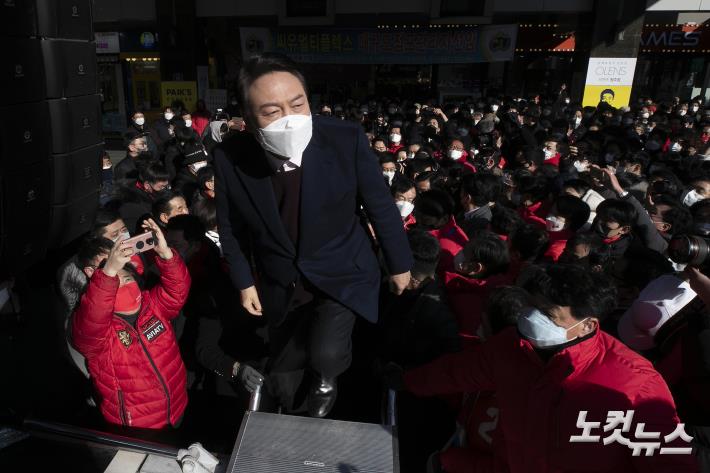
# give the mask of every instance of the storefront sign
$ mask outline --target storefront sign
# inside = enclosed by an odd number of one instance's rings
[[[405,29],[319,28],[305,30],[281,28],[275,30],[264,28],[240,28],[243,57],[266,51],[281,52],[300,62],[342,64],[425,64],[491,62],[512,60],[517,34],[517,25],[492,25],[475,28],[443,29]]]
[[[161,104],[163,107],[171,105],[175,101],[182,101],[187,110],[194,110],[197,102],[197,86],[196,82],[182,81],[165,81],[161,83]]]
[[[628,106],[632,88],[636,62],[636,58],[590,58],[588,68],[584,91],[583,106],[596,106],[601,102],[606,102],[616,108]]]
[[[157,33],[146,31],[129,31],[119,33],[120,41],[120,48],[122,52],[133,52],[156,51],[159,49],[159,38]]]
[[[96,54],[116,54],[120,53],[120,49],[119,32],[96,32],[95,36]]]
[[[704,34],[705,30],[701,25],[675,25],[671,26],[663,25],[645,25],[642,34],[640,47],[642,52],[669,52],[679,50],[703,50],[710,49],[710,34]]]

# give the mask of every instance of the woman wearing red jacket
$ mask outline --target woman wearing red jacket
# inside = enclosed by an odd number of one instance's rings
[[[149,219],[143,225],[145,230],[154,232],[157,242],[155,249],[155,263],[160,272],[161,282],[149,291],[142,291],[129,268],[133,249],[122,239],[115,243],[102,269],[95,270],[73,316],[73,344],[87,360],[89,372],[100,400],[100,409],[107,422],[120,425],[156,429],[180,424],[187,403],[186,372],[170,321],[178,315],[189,293],[190,279],[187,269],[177,253],[169,248],[162,232],[153,220]]]

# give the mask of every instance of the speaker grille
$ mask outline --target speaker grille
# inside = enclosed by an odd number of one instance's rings
[[[391,428],[378,425],[347,422],[251,412],[245,419],[230,462],[230,473],[293,473],[300,472],[323,473],[389,473],[395,471],[395,460]]]

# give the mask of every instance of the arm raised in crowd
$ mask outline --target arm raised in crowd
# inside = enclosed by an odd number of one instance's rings
[[[640,237],[647,248],[658,252],[664,254],[669,245],[661,235],[648,214],[646,210],[636,198],[622,188],[612,168],[602,169],[606,175],[611,187],[621,200],[625,200],[632,204],[636,211],[637,216],[636,218],[635,227],[638,232]]]
[[[143,223],[143,228],[153,232],[157,239],[155,263],[160,273],[160,283],[150,290],[151,299],[160,309],[163,316],[169,319],[176,317],[184,305],[188,297],[191,283],[190,275],[182,259],[169,248],[162,231],[152,218]]]

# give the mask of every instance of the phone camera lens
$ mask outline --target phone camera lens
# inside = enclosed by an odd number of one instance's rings
[[[148,238],[146,241],[147,244],[150,245],[154,245],[154,239],[152,238]]]
[[[141,250],[144,246],[144,242],[140,241],[139,240],[136,244],[136,248],[139,250]]]

